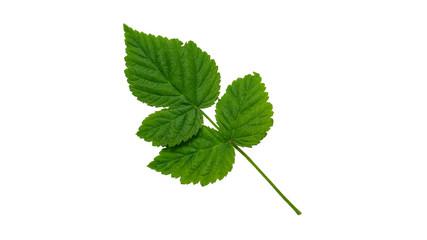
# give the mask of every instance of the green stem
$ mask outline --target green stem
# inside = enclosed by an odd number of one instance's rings
[[[265,179],[275,190],[291,208],[295,211],[297,215],[301,215],[301,212],[289,201],[275,185],[262,171],[253,161],[246,153],[241,150],[238,146],[233,143],[233,147],[243,155],[256,169]]]
[[[204,117],[208,119],[208,121],[210,121],[213,126],[219,131],[219,126],[209,118],[210,117],[203,112],[205,111],[202,111],[199,107],[198,110],[202,113]]]
[[[301,215],[301,212],[289,201],[275,185],[262,171],[253,161],[247,154],[231,141],[230,141],[235,149],[241,153],[255,168],[265,179],[275,190],[290,207],[295,211],[297,215]],[[209,122],[223,135],[224,135],[220,130],[218,125],[214,122],[199,108],[197,109],[202,113],[204,117],[208,119]]]

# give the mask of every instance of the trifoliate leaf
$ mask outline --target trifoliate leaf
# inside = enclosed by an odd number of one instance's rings
[[[196,183],[200,182],[202,186],[209,184],[222,179],[231,171],[234,160],[235,153],[232,144],[228,141],[218,132],[208,127],[203,126],[195,137],[190,140],[175,147],[167,148],[161,150],[159,155],[147,166],[166,175],[171,174],[172,177],[179,178],[182,184]]]
[[[250,147],[257,144],[266,136],[267,132],[273,124],[272,114],[273,116],[272,106],[268,101],[268,95],[265,91],[265,85],[261,81],[261,77],[256,73],[253,75],[247,75],[234,81],[227,89],[225,93],[218,102],[216,106],[216,118],[220,132],[224,134],[226,138],[238,145],[246,147]]]
[[[125,58],[127,68],[125,72],[132,93],[141,101],[151,106],[164,107],[180,106],[186,104],[201,108],[209,107],[214,104],[219,94],[219,88],[220,76],[215,61],[211,59],[209,55],[197,47],[195,43],[190,41],[184,45],[178,39],[170,39],[159,36],[149,35],[134,30],[124,24],[126,51],[127,55]]]
[[[158,111],[148,116],[143,122],[137,133],[137,135],[147,141],[152,141],[154,146],[174,146],[184,141],[186,141],[198,132],[203,123],[203,116],[199,110],[190,105],[181,106],[165,109]]]

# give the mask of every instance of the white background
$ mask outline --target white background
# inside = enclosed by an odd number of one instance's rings
[[[1,1],[0,9],[0,239],[277,239],[427,239],[427,5],[425,1],[360,1],[193,1],[97,1]],[[184,41],[193,40],[216,60],[222,77],[221,96],[233,80],[255,71],[262,75],[274,108],[274,125],[264,140],[256,147],[245,150],[286,195],[304,214],[297,216],[243,157],[237,153],[234,168],[225,179],[207,187],[181,184],[176,180],[145,167],[161,150],[135,136],[141,121],[156,110],[136,100],[129,91],[125,76],[123,22],[138,30]],[[206,112],[213,118],[213,107]]]

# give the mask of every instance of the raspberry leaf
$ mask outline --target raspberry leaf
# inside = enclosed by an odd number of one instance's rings
[[[181,184],[199,183],[203,186],[224,178],[232,168],[234,161],[235,153],[232,144],[225,139],[220,133],[208,127],[203,126],[195,137],[188,141],[175,147],[166,148],[160,151],[159,155],[147,167],[166,175],[170,175],[175,178],[180,178]]]
[[[202,109],[212,106],[218,98],[220,85],[220,75],[215,62],[207,53],[202,51],[194,42],[190,41],[184,44],[180,40],[156,36],[136,31],[124,24],[126,50],[127,54],[125,58],[126,66],[125,74],[132,94],[139,100],[151,106],[166,108],[149,115],[142,123],[137,135],[155,146],[161,146],[165,147],[153,161],[147,165],[152,169],[175,178],[180,178],[181,184],[198,183],[204,186],[222,179],[230,172],[234,164],[235,150],[242,154],[248,161],[263,177],[292,209],[300,216],[301,213],[281,192],[267,176],[239,146],[246,147],[251,147],[259,143],[265,136],[273,124],[272,112],[272,106],[268,101],[268,94],[259,74],[255,73],[236,80],[227,88],[226,92],[218,102],[216,108],[216,115],[217,125]],[[202,125],[204,116],[217,130]]]
[[[185,105],[177,107],[163,109],[148,116],[143,122],[137,133],[137,135],[147,141],[152,142],[153,146],[173,146],[177,145],[183,141],[186,141],[197,133],[203,122],[203,116],[199,110],[190,105]]]
[[[127,55],[125,58],[127,68],[125,72],[132,93],[141,101],[151,106],[162,107],[180,106],[186,104],[202,108],[208,107],[214,104],[219,94],[219,88],[220,76],[215,61],[211,59],[209,55],[197,47],[195,43],[190,41],[184,45],[178,39],[170,39],[159,36],[150,35],[134,30],[124,24],[126,51]]]
[[[271,103],[267,102],[268,98],[268,94],[265,90],[265,85],[261,82],[261,78],[259,74],[255,73],[252,75],[247,75],[243,78],[239,78],[229,85],[225,93],[218,102],[216,106],[216,119],[219,126],[219,131],[224,134],[227,139],[232,141],[237,145],[245,147],[250,147],[259,143],[267,135],[267,131],[272,127],[273,121],[272,117],[273,113]]]

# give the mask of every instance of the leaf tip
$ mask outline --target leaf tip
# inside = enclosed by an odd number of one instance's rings
[[[127,32],[131,30],[133,29],[131,28],[127,25],[124,23],[123,24],[123,28],[125,32]]]
[[[153,161],[151,162],[146,166],[149,168],[155,170],[155,167],[154,169],[152,162],[153,164]]]

